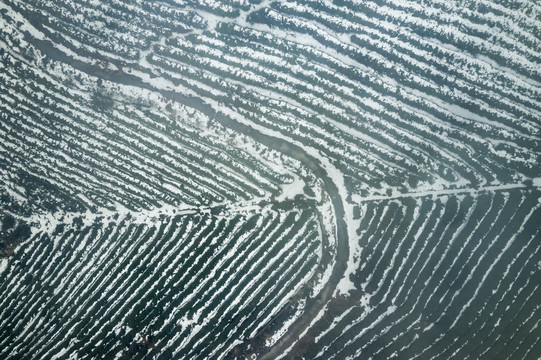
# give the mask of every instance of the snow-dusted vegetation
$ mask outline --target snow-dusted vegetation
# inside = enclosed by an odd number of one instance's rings
[[[0,10],[0,358],[160,358],[273,358],[528,359],[541,357],[541,119],[541,5],[533,1],[397,1],[254,1],[2,0]]]

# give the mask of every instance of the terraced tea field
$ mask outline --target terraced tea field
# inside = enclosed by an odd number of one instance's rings
[[[534,1],[373,1],[355,0],[315,1],[229,0],[101,1],[1,0],[0,9],[0,359],[220,359],[247,358],[270,359],[541,359],[541,5]]]

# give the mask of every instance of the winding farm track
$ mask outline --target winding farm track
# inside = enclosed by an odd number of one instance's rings
[[[0,264],[0,358],[250,358],[289,358],[528,359],[541,357],[541,226],[541,26],[541,7],[533,1],[430,1],[420,6],[416,1],[245,1],[241,0],[153,2],[118,0],[37,1],[5,0],[0,2],[0,211],[33,224],[33,236]]]

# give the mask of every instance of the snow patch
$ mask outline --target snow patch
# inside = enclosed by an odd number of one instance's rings
[[[290,183],[281,185],[281,195],[276,198],[277,201],[281,202],[287,199],[293,199],[297,195],[301,195],[305,192],[303,189],[305,185],[304,181],[295,173],[290,173],[293,177],[293,181]]]
[[[0,275],[6,270],[9,262],[8,263],[8,259],[4,258],[2,259],[0,259]]]

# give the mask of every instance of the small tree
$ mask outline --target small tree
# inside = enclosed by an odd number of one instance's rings
[[[31,230],[30,226],[26,223],[22,221],[21,221],[13,231],[10,237],[11,238],[10,240],[11,244],[15,245],[27,239],[31,236]]]
[[[5,214],[3,219],[2,222],[2,230],[5,231],[6,231],[14,227],[16,222],[15,218],[11,215],[9,214]]]

